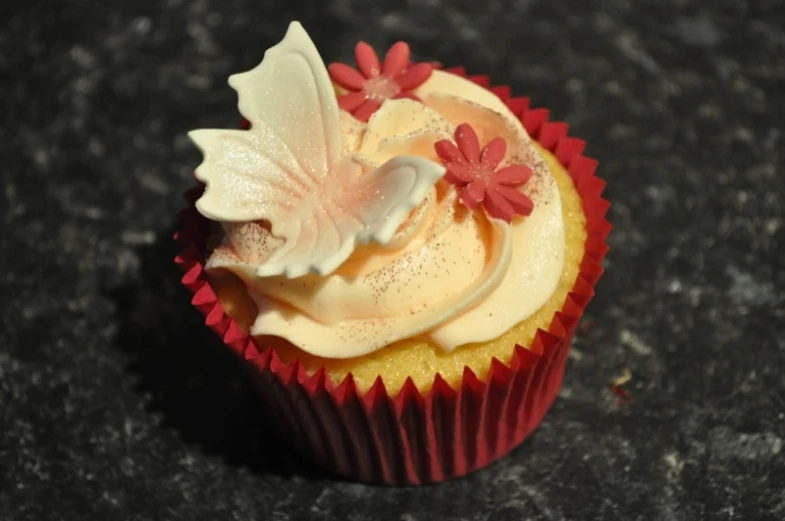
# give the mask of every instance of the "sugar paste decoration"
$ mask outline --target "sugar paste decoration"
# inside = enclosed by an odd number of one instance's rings
[[[412,210],[420,204],[433,186],[446,172],[443,166],[424,157],[404,155],[394,157],[369,172],[351,155],[343,156],[339,107],[328,72],[312,41],[299,23],[292,22],[282,42],[267,50],[260,65],[247,72],[231,76],[228,84],[238,92],[240,113],[252,124],[250,130],[201,129],[190,132],[189,136],[203,153],[204,159],[196,170],[196,177],[207,185],[205,192],[195,205],[206,218],[225,223],[263,220],[269,222],[272,234],[285,242],[255,272],[260,277],[283,275],[292,279],[310,273],[325,275],[334,271],[350,256],[358,243],[387,243]],[[392,56],[389,71],[403,70],[408,62],[408,52],[397,50]],[[363,59],[364,67],[373,62]]]
[[[404,42],[397,42],[389,50],[382,65],[374,50],[366,42],[359,42],[355,48],[356,69],[344,63],[332,63],[328,68],[329,74],[333,81],[348,92],[338,97],[338,106],[351,113],[360,121],[367,122],[370,116],[377,111],[385,100],[406,98],[420,101],[412,91],[430,79],[434,67],[429,63],[421,63],[411,64],[410,59],[410,47]]]
[[[448,140],[441,140],[435,144],[435,150],[447,168],[447,172],[444,179],[454,185],[460,190],[460,199],[464,205],[473,210],[481,204],[489,216],[510,223],[514,214],[529,216],[533,209],[533,201],[518,189],[531,178],[532,172],[531,168],[525,165],[510,165],[497,170],[498,166],[504,158],[507,148],[506,140],[501,137],[495,137],[481,150],[477,134],[467,122],[457,126],[454,136],[457,146]]]

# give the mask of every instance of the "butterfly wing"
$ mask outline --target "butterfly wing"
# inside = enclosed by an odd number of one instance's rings
[[[291,24],[284,39],[266,52],[262,63],[251,71],[231,76],[228,83],[238,92],[238,106],[241,113],[253,126],[247,131],[203,129],[190,132],[189,136],[203,152],[205,161],[196,169],[196,176],[207,184],[207,190],[197,203],[197,209],[211,219],[234,222],[264,219],[270,221],[275,235],[288,239],[293,238],[299,229],[296,223],[297,202],[317,192],[341,154],[341,138],[338,106],[325,68],[312,42],[300,24],[295,22]]]
[[[374,241],[380,244],[387,244],[401,224],[405,221],[411,211],[423,201],[432,187],[445,173],[444,167],[422,157],[416,156],[398,156],[389,160],[376,169],[354,180],[351,189],[346,191],[340,204],[364,224],[358,235],[358,241],[364,242]]]
[[[305,174],[318,184],[328,175],[330,168],[339,162],[341,151],[341,136],[340,115],[334,90],[326,68],[313,42],[300,24],[293,21],[281,43],[267,50],[261,64],[252,70],[231,76],[228,83],[238,92],[240,113],[253,125],[251,131],[268,133],[284,151],[297,159],[300,170],[297,174]]]
[[[204,194],[196,203],[197,210],[210,219],[223,222],[240,222],[267,219],[273,222],[286,223],[295,209],[293,203],[308,189],[308,181],[295,174],[300,170],[295,157],[277,143],[273,135],[263,132],[215,129],[201,129],[190,132],[189,136],[203,153],[204,160],[195,171],[196,177],[207,184]],[[276,235],[287,236],[287,230],[276,230]]]

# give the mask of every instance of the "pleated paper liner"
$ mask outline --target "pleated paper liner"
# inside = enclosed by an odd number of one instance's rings
[[[529,98],[512,98],[508,87],[491,87],[487,76],[467,76],[472,81],[491,90],[501,98],[524,125],[530,135],[558,158],[568,171],[580,195],[587,220],[587,238],[579,275],[560,312],[556,313],[547,331],[538,330],[530,350],[516,345],[509,366],[493,358],[487,376],[479,379],[467,366],[457,390],[436,374],[431,390],[423,395],[410,379],[394,397],[388,393],[380,377],[366,394],[359,391],[350,375],[336,385],[322,369],[311,375],[297,362],[283,363],[272,348],[258,345],[223,310],[204,273],[208,221],[192,206],[204,190],[201,185],[185,193],[190,206],[180,213],[183,227],[175,236],[183,251],[175,260],[185,272],[181,282],[194,293],[192,304],[205,315],[205,321],[244,362],[244,367],[267,412],[272,416],[283,438],[307,458],[333,472],[359,481],[394,485],[430,483],[461,476],[491,463],[518,445],[537,427],[560,389],[572,336],[602,272],[602,261],[608,249],[606,239],[611,227],[605,218],[610,203],[600,197],[606,183],[594,175],[598,162],[582,155],[586,142],[567,136],[568,124],[548,121],[548,109],[529,107]],[[466,77],[463,67],[446,70]]]

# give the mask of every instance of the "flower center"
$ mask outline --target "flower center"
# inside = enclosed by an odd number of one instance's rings
[[[364,93],[370,98],[378,101],[382,101],[393,97],[402,91],[400,88],[392,79],[382,75],[377,75],[377,76],[367,79],[364,84],[363,89]]]
[[[481,164],[473,164],[471,172],[475,179],[483,182],[486,186],[489,185],[494,175],[494,171]]]

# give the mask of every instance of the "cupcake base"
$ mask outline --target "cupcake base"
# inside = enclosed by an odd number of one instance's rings
[[[430,390],[423,395],[410,379],[396,395],[389,395],[380,377],[367,392],[359,391],[350,374],[336,386],[322,370],[310,375],[297,360],[283,364],[274,349],[258,345],[222,309],[204,271],[209,222],[192,207],[204,188],[199,186],[185,194],[190,206],[179,214],[184,226],[175,236],[183,251],[175,260],[186,272],[181,282],[195,294],[191,302],[205,315],[206,322],[245,363],[246,372],[267,412],[271,414],[282,435],[298,452],[330,471],[363,482],[396,485],[431,483],[465,475],[494,461],[521,443],[541,421],[561,387],[570,342],[582,313],[593,295],[593,288],[602,273],[602,260],[608,251],[606,240],[611,225],[604,219],[610,204],[600,197],[606,183],[594,175],[598,162],[582,155],[585,142],[567,136],[567,124],[548,121],[548,110],[530,108],[528,98],[512,98],[508,87],[491,88],[520,119],[531,136],[554,155],[567,170],[580,195],[587,221],[587,238],[580,273],[560,312],[556,312],[547,331],[538,330],[530,349],[511,345],[514,353],[508,366],[493,358],[488,374],[482,380],[466,367],[461,383],[454,389],[437,374]],[[487,76],[468,76],[470,80],[489,89]],[[446,71],[466,77],[462,67]]]

